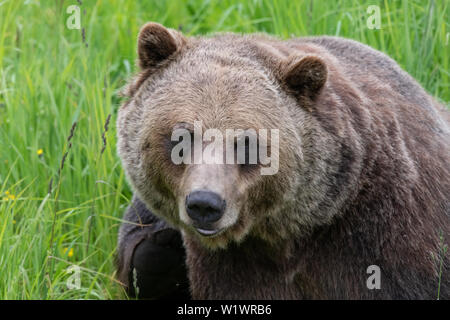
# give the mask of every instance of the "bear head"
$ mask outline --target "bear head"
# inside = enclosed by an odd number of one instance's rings
[[[287,217],[283,213],[303,205],[298,202],[315,196],[305,191],[302,199],[297,195],[302,186],[313,185],[312,174],[302,174],[304,152],[303,147],[314,132],[308,129],[310,117],[308,109],[313,105],[327,83],[327,66],[319,56],[309,53],[290,55],[284,55],[244,36],[225,34],[210,38],[185,37],[179,32],[155,23],[147,23],[140,31],[138,38],[138,61],[141,71],[126,89],[128,99],[120,109],[118,117],[118,148],[128,179],[137,195],[154,213],[182,231],[184,235],[196,239],[209,248],[225,247],[231,241],[240,241],[250,234],[270,240],[309,223],[306,204],[304,215],[300,212],[295,218]]]

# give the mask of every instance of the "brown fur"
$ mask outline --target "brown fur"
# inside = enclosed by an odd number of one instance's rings
[[[175,31],[151,22],[141,30],[138,48],[142,71],[127,88],[129,99],[118,113],[118,148],[128,177],[137,196],[158,216],[182,231],[186,252],[192,296],[199,299],[279,298],[344,299],[433,299],[437,296],[439,263],[435,258],[440,252],[440,233],[448,245],[450,238],[450,132],[447,112],[389,57],[355,41],[332,37],[299,38],[283,41],[263,35],[242,35],[227,34],[210,37],[187,38]],[[201,119],[205,128],[280,129],[279,173],[266,177],[231,165],[210,167],[172,164],[170,160],[167,142],[176,123],[192,123]],[[183,216],[182,201],[200,179],[203,187],[216,188],[233,208],[226,214],[232,224],[216,237],[206,238],[197,234]],[[367,267],[374,264],[381,268],[381,290],[370,290],[366,288]],[[441,298],[450,298],[450,259],[446,254],[441,282]]]

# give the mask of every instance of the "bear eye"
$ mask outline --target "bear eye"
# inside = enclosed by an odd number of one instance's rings
[[[237,159],[237,163],[242,167],[253,167],[258,165],[259,161],[259,142],[256,138],[252,139],[246,135],[245,138],[240,141],[235,142],[235,155]]]
[[[180,143],[182,139],[181,140],[181,136],[179,141],[176,141],[170,140],[170,154],[172,154],[172,151],[175,146],[179,143]],[[179,153],[179,156],[182,157],[184,156],[184,153],[182,148]]]
[[[167,148],[171,157],[174,148],[184,141],[184,139],[187,137],[183,136],[180,136],[178,140],[172,140],[172,138],[170,136],[167,138],[168,142],[168,148]],[[190,146],[190,147],[192,151],[194,140],[194,136],[193,132],[189,131],[189,134],[190,144],[188,143],[184,144],[185,147],[182,148],[178,148],[180,149],[178,155],[181,158],[185,157],[184,156],[184,152],[185,148]]]

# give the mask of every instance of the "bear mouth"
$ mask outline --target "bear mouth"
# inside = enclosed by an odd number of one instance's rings
[[[197,232],[201,235],[205,237],[211,237],[216,235],[222,231],[222,229],[209,229],[195,228]]]

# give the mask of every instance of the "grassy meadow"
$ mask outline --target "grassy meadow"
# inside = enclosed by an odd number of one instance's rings
[[[314,35],[336,35],[356,39],[388,54],[421,83],[431,94],[448,105],[450,96],[449,77],[450,48],[449,1],[355,1],[307,1],[285,0],[216,1],[204,0],[174,1],[77,0],[0,0],[0,299],[117,299],[126,297],[115,279],[114,260],[118,228],[123,213],[132,195],[116,152],[115,120],[121,101],[118,91],[136,70],[136,37],[139,29],[146,21],[157,21],[169,27],[181,29],[187,36],[219,32],[265,32],[283,37]],[[369,16],[366,9],[372,4],[380,6],[381,29],[369,29],[366,23]],[[81,16],[81,29],[68,29],[69,5],[78,5]]]

